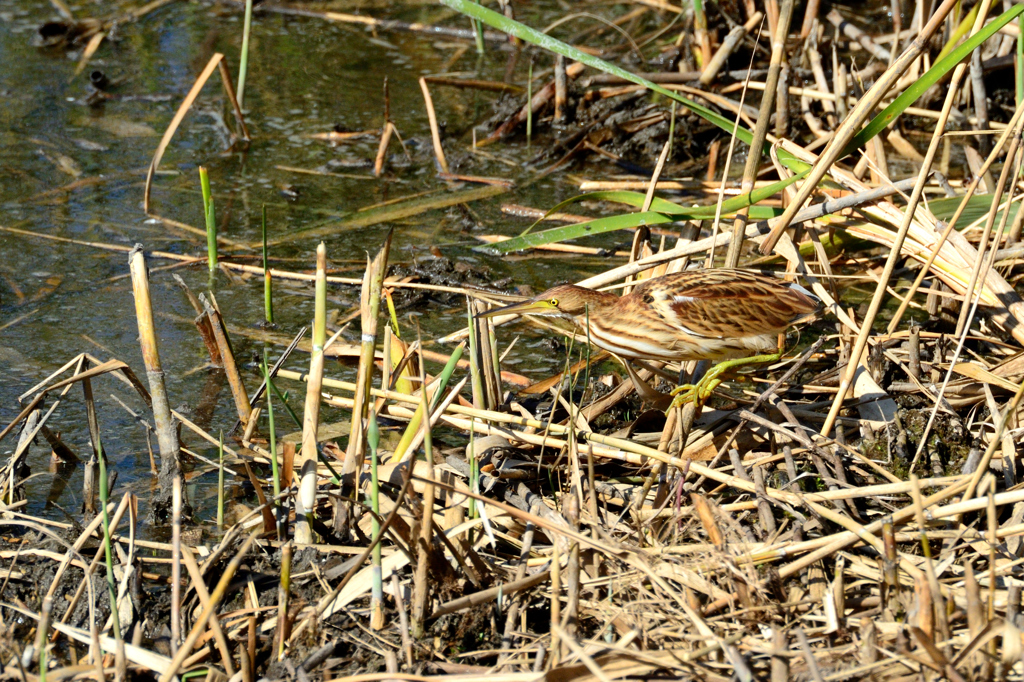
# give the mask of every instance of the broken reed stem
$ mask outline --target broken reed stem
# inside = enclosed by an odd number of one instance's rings
[[[211,274],[215,272],[218,260],[217,243],[217,230],[214,213],[214,203],[208,173],[206,167],[200,166],[199,171],[203,204],[203,210],[206,228],[208,255],[208,267]]]
[[[171,650],[176,653],[180,638],[181,617],[180,613],[181,599],[181,521],[182,499],[182,481],[180,475],[176,475],[173,480],[172,489],[172,557],[171,592]]]
[[[237,96],[236,100],[239,108],[243,106],[245,88],[246,84],[249,53],[249,44],[252,20],[253,0],[245,0],[245,6],[242,43],[240,57],[240,62],[238,75]]]
[[[218,529],[223,529],[224,525],[225,492],[224,465],[224,453],[223,430],[221,430],[219,435],[218,466],[218,484],[217,525]]]
[[[268,262],[267,227],[266,203],[262,205],[262,220],[261,224],[262,240],[262,253],[264,280],[264,298],[265,320],[268,325],[273,325],[274,321],[272,295],[272,277]]]
[[[375,412],[371,410],[369,414],[367,440],[370,456],[370,464],[371,482],[369,494],[372,513],[371,524],[372,537],[374,541],[374,548],[371,556],[372,576],[371,607],[371,629],[378,630],[383,627],[383,591],[382,554],[379,540],[380,526],[380,516],[378,462],[379,430]]]
[[[119,616],[117,606],[117,590],[113,564],[109,513],[108,508],[109,498],[108,481],[106,467],[106,458],[101,444],[97,438],[96,446],[98,454],[99,474],[99,495],[102,509],[104,550],[107,573],[107,583],[111,605],[112,630],[116,641],[121,639]]]
[[[297,544],[311,544],[313,540],[311,525],[313,511],[316,501],[317,479],[317,436],[324,364],[324,345],[326,341],[326,247],[322,241],[316,251],[315,308],[309,378],[307,386],[300,457],[300,476],[299,493],[296,500],[296,522],[294,535]]]
[[[488,405],[485,396],[482,371],[480,366],[478,346],[479,342],[474,315],[474,301],[467,296],[467,312],[469,345],[470,351],[470,370],[473,408],[483,409]]]
[[[380,250],[372,260],[368,260],[367,267],[363,278],[360,298],[361,314],[361,339],[359,363],[356,384],[355,403],[352,416],[351,433],[342,472],[342,476],[354,476],[356,485],[365,462],[365,436],[364,423],[369,405],[378,326],[378,318],[383,285],[393,232],[389,231]]]
[[[165,487],[170,479],[180,471],[178,456],[179,449],[177,433],[172,421],[155,331],[150,294],[147,268],[141,246],[137,246],[130,254],[129,261],[141,348],[150,388],[155,429],[157,436],[161,459],[160,481]],[[163,492],[158,495],[158,500],[165,508],[168,492]]]
[[[429,89],[426,80],[421,77],[419,82],[424,99],[431,131],[432,140],[437,162],[442,172],[446,174],[450,172],[444,153],[441,141],[439,128],[435,111]]]
[[[207,316],[223,363],[223,369],[231,390],[240,423],[247,426],[252,415],[252,407],[240,373],[235,358],[226,327],[212,292],[209,292],[209,298],[202,294],[198,297],[204,307]]]
[[[41,616],[39,621],[36,642],[36,650],[39,662],[39,682],[46,682],[47,662],[47,653],[46,649],[53,602],[51,596],[47,595],[42,600]]]

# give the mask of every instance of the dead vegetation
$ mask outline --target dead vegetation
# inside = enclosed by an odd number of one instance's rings
[[[563,327],[527,318],[540,334],[568,336],[561,374],[539,383],[503,368],[512,319],[474,316],[509,299],[466,265],[388,269],[390,234],[359,278],[328,275],[329,252],[321,243],[314,273],[263,267],[230,256],[239,244],[213,236],[225,251],[215,269],[313,285],[317,309],[311,336],[236,329],[213,295],[193,296],[198,332],[230,384],[239,423],[218,435],[168,406],[142,250],[129,253],[147,383],[122,362],[81,355],[22,395],[21,413],[0,434],[19,441],[0,477],[4,506],[3,673],[13,679],[138,678],[412,680],[455,674],[462,680],[765,679],[1022,679],[1021,562],[1024,504],[1020,473],[1024,306],[1014,288],[1021,276],[1021,46],[1017,20],[1004,24],[929,83],[940,58],[1010,9],[990,2],[875,2],[861,15],[848,6],[779,0],[710,3],[645,1],[588,7],[605,18],[569,32],[548,54],[490,29],[467,30],[449,14],[440,26],[273,4],[263,9],[471,42],[530,63],[531,82],[502,83],[440,76],[420,79],[443,194],[411,198],[268,241],[308,239],[505,194],[509,180],[471,175],[476,154],[525,134],[537,178],[605,158],[622,172],[580,181],[588,214],[506,204],[506,213],[561,225],[509,241],[503,234],[479,237],[493,247],[615,257],[614,267],[579,284],[604,288],[691,267],[746,266],[799,278],[828,305],[823,317],[790,337],[786,359],[729,382],[704,409],[646,410],[609,358]],[[93,384],[112,378],[131,388],[159,482],[156,512],[172,521],[172,542],[143,540],[134,495],[109,500]],[[67,509],[67,521],[24,516],[25,452],[38,436],[50,443],[56,468],[87,460],[86,515]],[[499,92],[495,116],[461,137],[437,124],[430,92],[453,85]],[[220,494],[219,533],[197,532],[181,482],[218,474],[259,498],[253,509]],[[236,145],[249,138],[222,55],[213,56],[156,150],[147,182],[145,212],[184,233],[207,233],[156,213],[148,192],[175,130],[215,68],[237,118]],[[465,327],[441,339],[422,339],[393,310],[469,300]],[[81,386],[87,410],[92,452],[81,457],[45,425],[68,392]],[[245,332],[288,350],[263,358],[264,385],[251,395],[243,384],[229,337]],[[564,241],[625,228],[635,232],[629,254]],[[326,320],[326,291],[339,286],[360,288],[348,316]],[[643,378],[672,382],[704,372],[706,362],[643,368]],[[374,175],[386,172],[386,151],[401,135],[386,113]],[[64,35],[99,45],[105,24],[74,22]],[[325,370],[325,358],[348,358],[357,368],[352,382]],[[277,384],[306,397],[292,425]],[[445,3],[514,33],[518,30],[454,0]],[[596,69],[589,56],[613,62],[640,76]],[[149,258],[202,262],[176,253],[150,251]],[[356,134],[333,132],[323,138],[342,145]]]

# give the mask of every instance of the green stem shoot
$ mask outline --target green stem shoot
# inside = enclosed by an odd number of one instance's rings
[[[208,254],[208,266],[211,273],[215,271],[217,267],[218,258],[217,247],[217,230],[214,215],[214,205],[208,173],[205,167],[199,166],[199,172],[200,176],[207,236]]]
[[[274,510],[280,537],[280,529],[282,524],[281,511],[278,506],[281,490],[279,468],[276,447],[276,434],[272,396],[273,390],[266,392],[269,437],[274,493]],[[271,386],[271,379],[269,373],[266,352],[264,348],[262,369],[267,386]]]
[[[99,494],[102,512],[103,537],[107,575],[107,582],[111,607],[112,628],[115,640],[120,640],[121,637],[116,595],[116,585],[113,567],[108,508],[109,499],[108,482],[106,467],[106,457],[101,444],[97,442],[97,446],[99,469]]]

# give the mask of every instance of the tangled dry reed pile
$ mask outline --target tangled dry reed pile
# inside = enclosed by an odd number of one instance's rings
[[[596,218],[554,211],[542,217],[568,224],[496,245],[593,253],[594,248],[557,242],[614,229],[636,229],[629,261],[581,284],[598,288],[678,271],[693,263],[768,268],[801,278],[828,306],[785,360],[730,384],[703,410],[641,411],[633,390],[577,335],[560,374],[538,384],[501,368],[509,321],[473,317],[508,296],[387,276],[390,236],[358,280],[327,277],[327,248],[319,246],[315,275],[260,268],[223,258],[218,267],[314,282],[317,304],[311,338],[260,337],[288,348],[263,366],[264,384],[249,394],[231,351],[229,323],[212,296],[192,296],[198,330],[231,384],[240,423],[225,442],[168,407],[142,251],[129,254],[147,382],[123,362],[81,355],[23,395],[23,410],[0,437],[21,435],[1,478],[8,565],[1,588],[4,675],[19,680],[125,677],[231,679],[462,680],[767,679],[1022,679],[1024,488],[1019,484],[1024,308],[1012,285],[1020,279],[1022,127],[1019,5],[1003,14],[992,2],[893,2],[893,32],[883,36],[838,6],[823,16],[811,0],[797,29],[793,0],[682,5],[648,0],[570,42],[607,41],[609,46],[577,50],[474,3],[444,3],[559,55],[528,89],[477,81],[421,80],[442,179],[484,184],[484,190],[454,190],[446,201],[460,204],[502,192],[509,184],[450,172],[428,85],[504,89],[515,105],[486,140],[560,130],[544,154],[548,174],[586,155],[645,150],[660,158],[652,178],[603,178],[583,184],[588,200],[635,207],[634,212]],[[110,499],[92,385],[106,375],[124,382],[153,412],[134,415],[155,438],[156,515],[173,523],[172,543],[140,540],[135,496]],[[45,423],[77,385],[84,391],[91,437],[84,522],[64,523],[22,515],[25,450],[41,434],[65,462],[78,458]],[[250,484],[260,506],[233,516],[220,499],[218,543],[200,544],[183,516],[182,480],[215,474]],[[467,328],[432,342],[400,328],[391,297],[404,289],[447,291],[470,299]],[[263,9],[366,24],[375,30],[432,31],[512,50],[503,34],[276,6]],[[328,283],[361,286],[357,342],[327,332],[325,294]],[[730,134],[711,143],[707,178],[661,179],[688,173],[669,159],[677,128],[699,145],[714,125]],[[281,382],[306,391],[300,434],[282,438]],[[717,181],[720,152],[731,161],[736,139],[766,154],[749,154],[739,185]],[[657,48],[665,70],[636,76],[606,62]],[[355,381],[341,381],[324,370],[329,356],[357,362]],[[645,378],[692,376],[706,366],[645,368]],[[149,177],[195,96],[195,88],[159,147]],[[220,447],[219,461],[182,447],[186,441]],[[352,415],[341,424],[323,423],[324,404]],[[961,181],[948,179],[960,152],[971,172]],[[385,122],[377,173],[395,127]],[[706,200],[666,200],[684,189]],[[573,333],[529,319],[545,333]],[[750,67],[728,70],[742,56]]]

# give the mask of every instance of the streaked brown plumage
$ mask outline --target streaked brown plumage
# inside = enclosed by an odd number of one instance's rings
[[[679,361],[707,359],[716,361],[777,353],[777,335],[794,324],[814,318],[821,309],[820,301],[799,285],[739,270],[709,269],[667,275],[642,282],[629,294],[621,296],[570,285],[557,286],[528,301],[491,311],[486,314],[517,313],[564,317],[573,320],[595,345],[627,360],[636,359]]]

